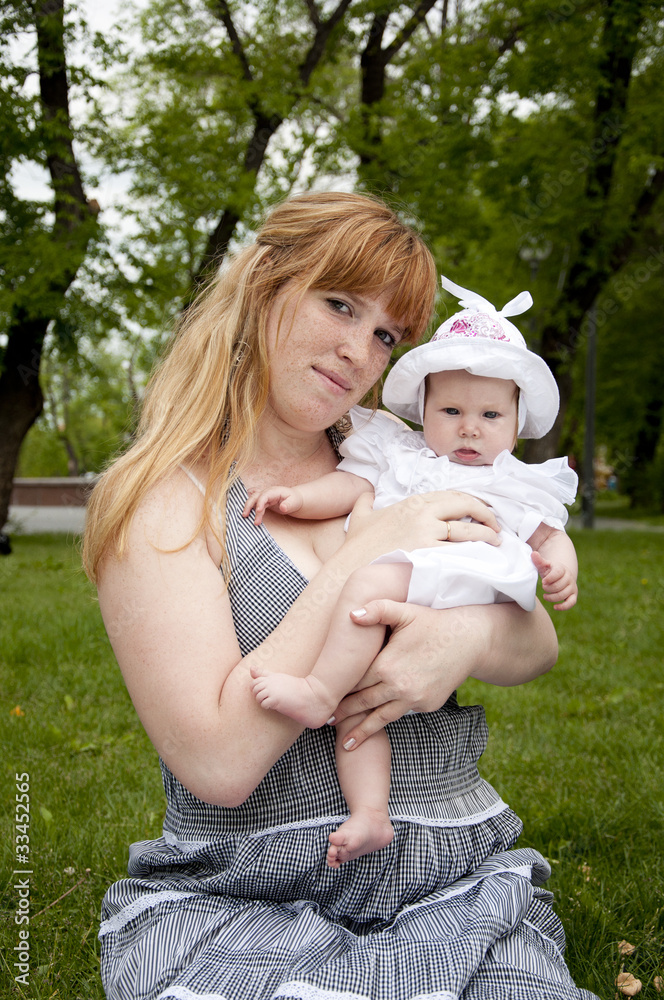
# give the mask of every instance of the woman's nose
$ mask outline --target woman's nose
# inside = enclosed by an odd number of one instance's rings
[[[365,367],[370,357],[373,339],[373,330],[368,335],[364,331],[356,330],[352,335],[347,337],[339,346],[338,353],[352,363],[354,367],[359,368]]]

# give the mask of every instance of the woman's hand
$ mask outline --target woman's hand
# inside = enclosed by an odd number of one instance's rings
[[[367,555],[368,561],[394,549],[414,550],[459,541],[484,541],[494,545],[500,545],[500,527],[491,508],[476,498],[462,492],[450,491],[436,491],[430,493],[415,495],[382,509],[372,510],[372,496],[362,493],[353,509],[348,529],[348,541],[352,542],[358,539],[370,546],[374,538],[376,551]],[[471,517],[474,521],[461,521],[462,517]]]
[[[381,728],[410,711],[433,711],[442,706],[457,687],[470,677],[503,686],[517,685],[535,678],[553,666],[557,653],[555,632],[547,612],[538,604],[533,612],[525,612],[514,603],[463,607],[441,610],[377,599],[366,604],[366,615],[353,619],[359,627],[383,624],[391,629],[390,640],[375,660],[356,691],[344,698],[334,715],[337,723],[353,715],[367,713],[365,718],[348,734],[345,745],[351,750]]]

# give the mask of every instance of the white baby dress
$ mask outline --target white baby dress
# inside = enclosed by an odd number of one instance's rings
[[[537,465],[528,465],[519,461],[506,450],[500,453],[492,466],[470,467],[450,462],[446,456],[438,457],[426,444],[422,433],[411,430],[383,412],[354,407],[350,412],[354,431],[340,446],[342,461],[337,468],[369,480],[375,489],[374,508],[382,508],[412,495],[438,490],[454,490],[468,493],[486,502],[492,509],[502,529],[500,546],[474,541],[412,551],[395,550],[380,557],[375,563],[410,562],[414,566],[407,601],[434,608],[446,608],[464,605],[514,601],[527,610],[533,610],[538,575],[531,558],[531,549],[526,543],[541,523],[562,530],[568,516],[565,505],[574,501],[578,481],[566,458],[556,458]]]

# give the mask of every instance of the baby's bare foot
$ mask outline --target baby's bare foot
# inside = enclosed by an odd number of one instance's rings
[[[327,722],[336,706],[336,700],[333,705],[328,698],[323,697],[327,694],[315,678],[300,678],[282,673],[261,673],[256,669],[252,669],[252,692],[263,708],[277,711],[310,728],[318,728]]]
[[[351,817],[329,836],[330,845],[327,854],[327,862],[330,867],[337,868],[343,863],[387,846],[393,840],[394,832],[387,814],[379,810],[367,808],[356,811]]]

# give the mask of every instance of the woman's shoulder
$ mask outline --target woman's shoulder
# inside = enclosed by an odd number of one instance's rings
[[[205,482],[206,472],[201,466],[180,466],[170,474],[157,481],[138,505],[128,530],[126,548],[128,557],[142,559],[151,557],[156,552],[176,551],[190,547],[201,547],[203,542],[211,559],[220,566],[222,553],[221,546],[213,531],[203,525]]]

